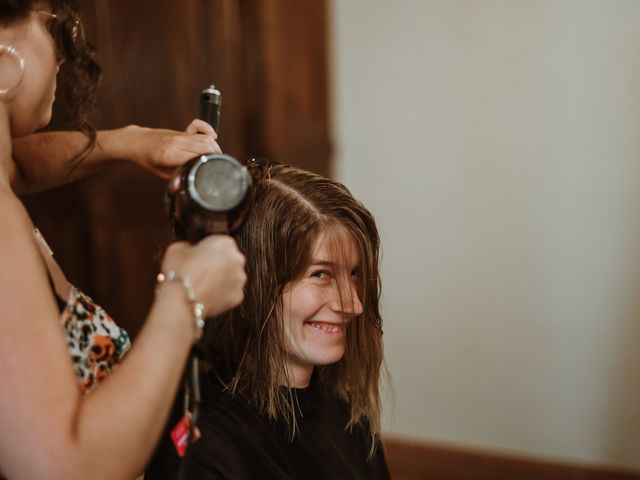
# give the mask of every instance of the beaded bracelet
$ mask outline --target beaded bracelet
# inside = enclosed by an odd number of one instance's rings
[[[198,341],[202,336],[205,323],[203,317],[204,305],[197,301],[196,295],[191,283],[190,277],[178,275],[173,269],[168,269],[166,273],[160,272],[157,276],[157,281],[160,285],[166,282],[176,282],[181,284],[185,291],[186,297],[192,307],[196,329],[196,336],[195,341]]]

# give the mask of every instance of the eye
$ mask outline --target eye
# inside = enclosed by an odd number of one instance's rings
[[[329,279],[331,276],[331,272],[328,270],[324,269],[321,269],[317,270],[313,270],[309,276],[311,277],[309,278]]]
[[[354,278],[359,278],[361,274],[361,270],[360,267],[355,267],[351,272],[351,277]]]

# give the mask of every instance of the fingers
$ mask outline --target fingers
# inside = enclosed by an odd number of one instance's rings
[[[196,135],[198,136],[181,137],[175,141],[174,148],[178,157],[178,163],[181,164],[183,160],[185,161],[195,156],[212,153],[223,153],[217,142],[209,137],[205,137],[201,135]],[[182,154],[188,158],[184,159],[179,157]]]
[[[154,166],[154,172],[158,175],[164,178],[169,178],[179,166],[195,157],[212,153],[222,153],[221,148],[212,137],[199,134],[192,135],[188,134],[181,134],[172,138],[170,142],[163,148],[159,149]]]
[[[195,135],[191,135],[180,137],[181,142],[184,142],[178,148],[182,150],[189,151],[197,154],[214,153],[221,153],[222,151],[216,140],[209,136],[204,136],[200,134]]]
[[[173,269],[181,275],[186,275],[190,277],[200,300],[205,306],[206,316],[215,316],[238,305],[244,299],[244,289],[247,279],[245,268],[245,258],[232,237],[225,235],[212,235],[205,238],[195,245],[189,245],[184,242],[174,243],[168,247],[163,264],[163,270],[169,268]]]
[[[144,168],[163,178],[170,178],[177,168],[186,162],[201,155],[213,153],[221,153],[222,151],[216,140],[217,135],[213,128],[204,121],[197,119],[191,122],[185,132],[167,129],[151,129],[147,128],[141,129],[125,130],[122,136],[127,135],[123,142],[128,150],[122,155],[116,158],[129,158]]]
[[[225,235],[212,235],[202,240],[197,246],[205,250],[205,257],[208,261],[211,270],[216,263],[215,273],[216,285],[212,290],[213,296],[207,306],[210,315],[217,315],[234,307],[241,303],[244,297],[244,289],[247,279],[245,268],[246,260],[232,237]]]
[[[187,127],[185,131],[190,134],[202,134],[211,136],[214,140],[217,139],[217,134],[210,124],[200,119],[193,119]]]
[[[193,142],[194,146],[200,141],[208,150],[205,152],[197,152],[198,154],[207,153],[221,153],[221,149],[217,143],[217,134],[210,124],[200,119],[194,119],[186,129],[186,133],[189,134],[188,141]]]

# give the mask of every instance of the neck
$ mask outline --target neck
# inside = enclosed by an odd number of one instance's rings
[[[8,108],[5,103],[0,100],[0,187],[10,187],[11,172],[16,168],[12,157],[12,141],[10,129]]]
[[[314,369],[313,365],[301,365],[290,361],[287,367],[288,371],[288,382],[286,382],[286,386],[293,388],[305,388],[309,386]]]

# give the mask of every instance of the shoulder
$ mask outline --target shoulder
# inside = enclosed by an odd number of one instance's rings
[[[233,395],[224,388],[217,379],[206,378],[203,382],[203,399],[200,411],[200,422],[203,429],[223,440],[228,440],[235,444],[242,442],[250,442],[264,433],[269,427],[269,422],[261,415],[239,395]],[[242,448],[247,446],[242,444]]]
[[[180,469],[184,471],[184,478],[204,480],[224,478],[229,479],[262,478],[259,472],[253,472],[255,464],[260,463],[263,454],[257,440],[263,436],[260,432],[262,425],[260,416],[238,397],[233,397],[222,390],[217,380],[202,374],[201,381],[202,401],[199,408],[198,427],[201,433],[201,438],[190,446],[186,457],[179,459],[170,438],[170,432],[183,413],[183,398],[179,394],[176,400],[171,418],[161,442],[148,467],[145,478],[154,479],[176,478]]]
[[[24,206],[15,194],[7,188],[0,187],[0,207],[2,211],[2,221],[3,227],[0,231],[0,235],[9,233],[6,230],[18,227],[22,225],[30,223],[28,215]]]
[[[32,223],[22,203],[11,193],[0,188],[0,258],[0,303],[3,309],[2,324],[14,335],[27,335],[32,336],[39,332],[43,335],[33,342],[51,342],[47,335],[59,332],[59,326],[55,319],[59,319],[59,312],[48,279],[45,263],[37,246]],[[9,338],[6,330],[0,342],[4,345],[10,345],[16,340]],[[25,312],[28,308],[30,321],[25,322]]]
[[[11,192],[4,188],[0,188],[0,211],[2,212],[0,223],[0,256],[6,260],[10,260],[24,254],[33,254],[37,253],[34,240],[33,231],[33,226],[26,209],[20,200]]]
[[[0,262],[3,266],[0,278],[1,289],[6,291],[11,285],[29,288],[38,288],[46,284],[46,276],[43,263],[36,246],[32,223],[24,206],[12,193],[0,188],[0,211],[2,212],[0,228]]]
[[[351,469],[354,478],[388,479],[388,472],[383,447],[379,439],[372,436],[369,423],[365,417],[352,425],[348,425],[351,418],[351,403],[331,393],[325,392],[322,396],[323,404],[317,434],[324,444],[329,445],[336,450],[326,455],[336,458],[340,455],[348,460],[347,464],[342,465],[342,469]]]
[[[199,426],[203,438],[193,446],[193,463],[210,472],[215,472],[223,478],[241,479],[246,478],[285,478],[288,470],[288,462],[282,450],[282,439],[276,423],[265,418],[238,395],[233,396],[219,387],[219,383],[207,381],[203,387],[203,401],[200,408]]]

